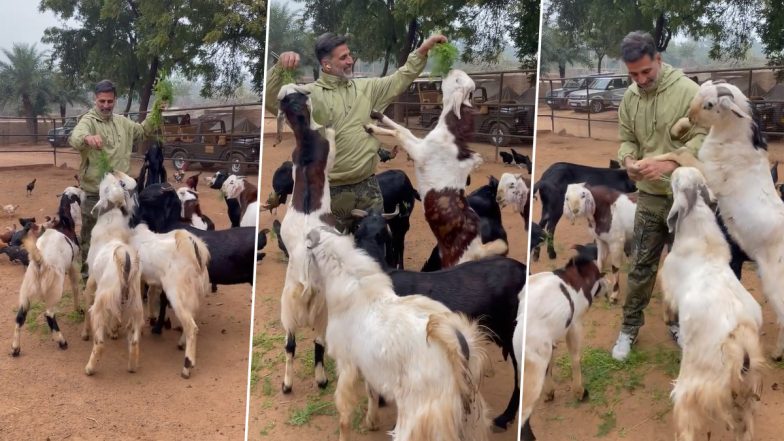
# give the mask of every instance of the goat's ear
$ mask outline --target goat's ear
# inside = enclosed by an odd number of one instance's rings
[[[711,207],[716,201],[715,195],[713,193],[705,184],[701,184],[698,189],[699,194],[700,196],[708,207]]]
[[[698,195],[698,189],[693,187],[688,187],[680,190],[675,195],[672,207],[668,215],[667,221],[667,225],[670,233],[676,232],[679,222],[688,215],[696,202]]]
[[[720,96],[718,100],[719,106],[726,110],[730,111],[740,118],[746,118],[751,119],[751,117],[737,105],[732,97],[728,96]]]
[[[752,123],[752,142],[755,149],[760,149],[767,150],[767,141],[759,125],[758,118],[755,116]]]
[[[603,287],[603,282],[604,278],[602,277],[595,281],[591,289],[591,297],[594,298],[601,294]]]

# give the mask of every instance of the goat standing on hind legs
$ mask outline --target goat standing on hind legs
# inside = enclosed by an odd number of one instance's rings
[[[469,94],[476,88],[473,81],[464,71],[452,70],[443,81],[443,109],[436,127],[423,139],[416,138],[411,131],[378,112],[371,113],[371,118],[378,120],[392,129],[382,128],[372,124],[365,125],[366,131],[373,135],[392,135],[414,160],[420,193],[423,197],[426,219],[437,240],[443,268],[448,268],[466,261],[479,259],[492,255],[505,254],[509,249],[503,240],[496,240],[483,245],[479,232],[479,217],[469,206],[465,196],[466,180],[470,173],[482,163],[481,156],[468,148],[467,142],[473,130],[473,119]]]
[[[666,304],[671,311],[679,313],[683,350],[679,374],[671,395],[674,402],[674,417],[677,441],[691,441],[707,432],[709,422],[718,421],[725,423],[734,433],[736,441],[751,441],[753,434],[753,411],[762,389],[762,373],[765,363],[759,335],[762,319],[761,307],[736,278],[729,266],[730,250],[716,221],[705,180],[696,168],[680,167],[672,174],[673,204],[668,216],[668,226],[675,234],[674,245],[662,264],[661,279]]]
[[[78,308],[80,294],[78,261],[79,247],[64,234],[53,229],[44,230],[33,223],[29,223],[24,227],[23,246],[27,250],[30,262],[25,272],[19,294],[19,307],[17,315],[12,345],[12,356],[20,356],[20,334],[21,328],[25,323],[31,300],[38,298],[43,300],[46,308],[45,315],[47,323],[61,350],[67,349],[68,345],[58,326],[55,316],[55,309],[62,297],[65,278],[68,277],[74,299],[75,309]]]
[[[306,90],[293,85],[287,85],[282,88],[278,97],[280,107],[293,131],[297,144],[292,154],[293,163],[292,174],[294,181],[293,193],[281,226],[280,234],[289,252],[289,256],[284,287],[281,296],[281,322],[286,334],[286,361],[282,392],[291,393],[293,380],[293,362],[296,348],[295,333],[298,327],[312,327],[315,331],[315,374],[317,385],[324,389],[328,381],[324,367],[325,337],[327,322],[327,313],[324,299],[310,279],[309,272],[310,263],[306,257],[304,233],[314,227],[320,227],[332,222],[330,190],[327,176],[335,163],[335,130],[326,127],[323,137],[319,132],[320,126],[311,118],[309,97]]]

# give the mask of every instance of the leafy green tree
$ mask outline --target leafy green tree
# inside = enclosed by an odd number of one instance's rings
[[[45,64],[45,54],[37,50],[35,44],[14,43],[10,50],[3,48],[2,52],[6,59],[0,62],[0,104],[7,105],[17,105],[19,115],[25,117],[28,128],[28,133],[32,134],[32,141],[35,142],[37,135],[37,117],[46,113],[52,94],[52,79]]]
[[[582,45],[571,40],[568,34],[545,23],[542,28],[541,63],[543,73],[547,71],[549,65],[556,65],[561,79],[565,78],[567,65],[581,64],[586,65],[590,65],[591,61],[587,54],[588,50]]]

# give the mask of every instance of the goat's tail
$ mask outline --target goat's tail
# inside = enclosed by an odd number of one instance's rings
[[[752,400],[757,401],[761,398],[763,372],[767,364],[764,355],[757,327],[747,322],[739,324],[734,331],[730,333],[722,348],[725,359],[729,360],[728,367],[731,376],[730,385],[736,403],[742,407],[749,405]]]
[[[452,370],[456,388],[460,395],[460,404],[453,406],[453,419],[458,435],[458,440],[486,440],[489,424],[483,399],[479,391],[487,356],[482,346],[489,340],[479,329],[477,324],[468,320],[464,315],[452,313],[441,313],[430,315],[426,328],[427,339],[442,347],[446,354]]]
[[[206,294],[209,290],[210,286],[208,270],[208,266],[210,258],[210,253],[204,241],[192,234],[184,230],[175,230],[175,236],[176,248],[180,253],[185,255],[190,261],[193,267],[199,275],[200,282],[199,287],[202,295]]]

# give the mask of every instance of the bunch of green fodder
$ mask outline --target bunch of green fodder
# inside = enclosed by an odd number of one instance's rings
[[[429,57],[433,60],[433,67],[431,71],[431,76],[446,76],[449,71],[457,60],[459,55],[457,47],[448,42],[446,43],[437,43],[430,51]]]

